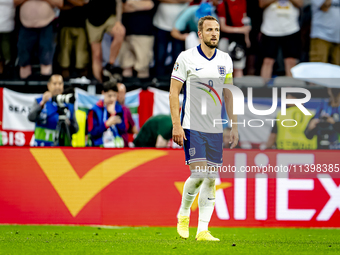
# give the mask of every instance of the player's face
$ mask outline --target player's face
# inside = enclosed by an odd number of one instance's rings
[[[203,24],[203,28],[201,34],[201,38],[204,44],[211,48],[216,48],[218,45],[220,33],[220,27],[218,22],[214,20],[205,20]]]

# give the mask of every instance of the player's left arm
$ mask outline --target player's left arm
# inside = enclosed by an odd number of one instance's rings
[[[237,121],[237,116],[233,114],[233,96],[230,90],[226,88],[223,89],[223,90],[225,105],[226,105],[226,109],[229,119],[229,121],[232,121],[232,123],[236,123]],[[232,128],[230,134],[230,141],[231,145],[230,148],[233,149],[238,143],[239,137],[238,132],[238,128],[237,124],[232,124]],[[232,73],[230,73],[226,75],[226,78],[224,83],[227,84],[232,85],[233,83]]]

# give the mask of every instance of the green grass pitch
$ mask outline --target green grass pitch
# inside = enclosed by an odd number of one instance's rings
[[[12,255],[23,254],[95,254],[212,254],[340,254],[340,229],[298,229],[290,228],[286,229],[280,228],[210,228],[212,234],[221,239],[221,242],[198,242],[194,240],[196,228],[190,228],[190,237],[186,240],[179,238],[174,227],[96,227],[74,226],[34,226],[12,225],[0,225],[0,254]]]

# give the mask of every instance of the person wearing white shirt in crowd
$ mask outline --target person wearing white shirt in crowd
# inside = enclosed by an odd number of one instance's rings
[[[263,16],[263,22],[261,27],[264,58],[261,70],[261,76],[268,81],[272,76],[272,72],[279,47],[282,47],[286,76],[292,76],[290,69],[296,65],[300,55],[300,42],[301,44],[299,21],[299,9],[303,4],[303,0],[259,0],[260,7],[264,9]]]

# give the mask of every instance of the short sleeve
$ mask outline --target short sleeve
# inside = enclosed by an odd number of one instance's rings
[[[187,77],[187,73],[184,56],[183,57],[183,53],[181,53],[178,57],[174,65],[174,67],[172,73],[171,78],[179,81],[183,83],[186,81]]]

